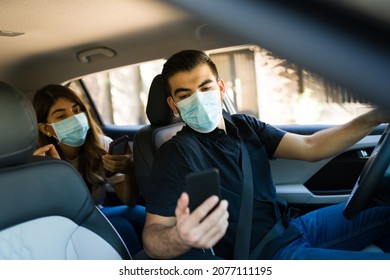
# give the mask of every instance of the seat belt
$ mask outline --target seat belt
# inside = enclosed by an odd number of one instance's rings
[[[250,245],[252,224],[253,206],[253,184],[252,169],[249,156],[249,153],[243,140],[240,137],[241,143],[241,164],[243,175],[243,187],[240,210],[234,249],[234,259],[242,260],[246,259],[256,259],[260,256],[261,252],[268,243],[270,241],[280,235],[285,231],[285,227],[283,224],[282,219],[278,219],[278,220],[271,229],[256,246],[250,254]]]
[[[273,240],[276,237],[281,235],[285,230],[285,225],[284,227],[283,222],[280,218],[271,229],[262,239],[256,246],[250,254],[248,259],[254,260],[258,259],[262,251],[269,241]]]
[[[248,152],[245,144],[240,137],[241,143],[241,166],[243,174],[243,186],[240,209],[236,235],[235,241],[234,254],[234,259],[242,259],[240,260],[248,259],[249,257],[251,234],[252,223],[253,205],[253,184],[252,169]]]

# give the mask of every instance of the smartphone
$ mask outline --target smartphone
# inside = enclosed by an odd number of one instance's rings
[[[109,148],[108,153],[114,155],[121,155],[126,154],[127,149],[128,145],[129,137],[126,135],[124,135],[114,140],[109,144]]]
[[[109,145],[109,147],[108,154],[115,155],[121,155],[126,154],[126,153],[128,146],[129,137],[126,135],[124,135],[112,141]],[[114,175],[115,174],[109,171],[105,171],[105,175],[106,177],[110,177]]]
[[[215,168],[211,168],[206,170],[197,172],[189,173],[186,177],[186,187],[185,191],[189,194],[189,206],[191,213],[195,209],[201,204],[208,198],[213,195],[215,195],[221,198],[220,191],[220,183],[219,170]],[[215,209],[213,209],[209,212],[211,212]]]

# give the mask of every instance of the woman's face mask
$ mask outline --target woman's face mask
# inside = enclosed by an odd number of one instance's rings
[[[217,126],[222,116],[222,108],[220,92],[218,89],[213,91],[203,92],[195,92],[189,97],[177,103],[176,105],[180,111],[180,115],[184,122],[194,130],[203,133],[208,133],[214,130]]]
[[[69,146],[76,147],[82,146],[84,144],[89,127],[88,120],[85,111],[81,113],[77,114],[55,123],[50,124],[53,128],[56,134],[56,138],[57,138],[59,142]]]

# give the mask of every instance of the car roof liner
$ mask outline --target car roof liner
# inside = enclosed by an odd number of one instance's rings
[[[390,68],[389,44],[386,39],[390,37],[388,21],[383,21],[383,16],[376,13],[371,8],[369,13],[362,9],[355,8],[356,12],[342,8],[343,6],[334,2],[328,3],[324,1],[269,1],[265,0],[253,1],[228,1],[218,0],[212,1],[168,0],[174,5],[197,14],[210,22],[230,31],[233,35],[263,46],[276,54],[320,74],[349,89],[358,95],[366,98],[380,106],[386,106],[385,110],[390,108],[390,97],[388,93],[390,82],[388,75]],[[371,4],[377,4],[381,1],[375,1]]]

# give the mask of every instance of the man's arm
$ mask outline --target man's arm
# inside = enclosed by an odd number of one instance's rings
[[[275,152],[274,157],[311,161],[316,161],[334,156],[338,154],[360,140],[371,132],[377,126],[382,123],[389,122],[390,118],[388,114],[377,110],[373,110],[358,117],[343,125],[336,126],[331,128],[319,131],[309,136],[286,133]]]
[[[190,214],[188,204],[189,199],[187,194],[183,193],[179,199],[177,205],[175,212],[176,217],[165,217],[153,214],[147,213],[145,225],[143,233],[143,240],[145,252],[152,258],[161,259],[167,259],[174,258],[188,251],[192,248],[209,248],[215,245],[225,234],[228,224],[227,201],[222,200],[217,208],[207,216],[207,213],[218,203],[218,199],[215,195],[209,198]]]

